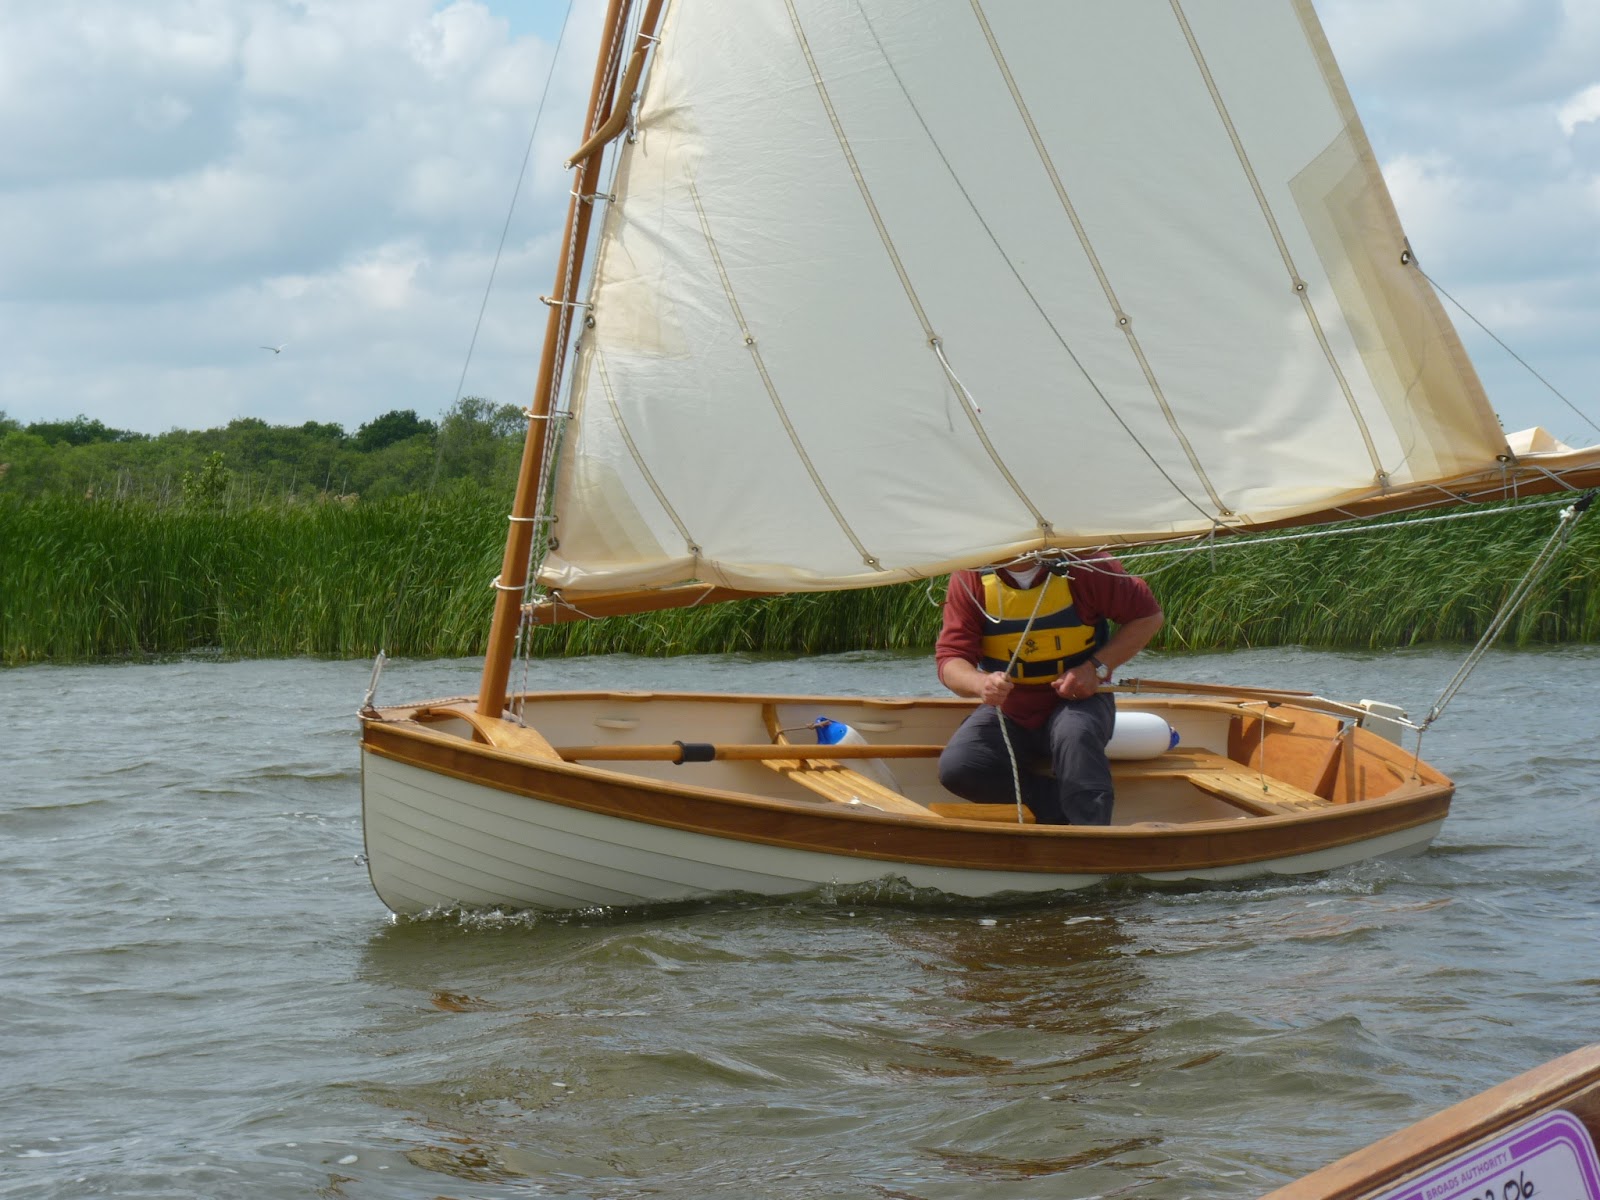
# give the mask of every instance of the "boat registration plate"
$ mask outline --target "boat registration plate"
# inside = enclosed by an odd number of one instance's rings
[[[1467,1151],[1422,1176],[1384,1194],[1374,1200],[1600,1200],[1600,1162],[1587,1129],[1568,1113],[1556,1110],[1493,1141]]]

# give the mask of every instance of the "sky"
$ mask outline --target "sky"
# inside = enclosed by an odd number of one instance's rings
[[[462,393],[523,405],[531,393],[569,176],[561,167],[581,120],[601,14],[594,0],[467,0],[0,0],[0,412],[23,423],[83,415],[126,430],[207,429],[244,416],[279,424],[334,420],[350,430],[394,408],[436,418]],[[1593,0],[1315,0],[1423,269],[1567,399],[1563,401],[1446,300],[1505,427],[1540,424],[1574,445],[1600,441],[1600,4]]]

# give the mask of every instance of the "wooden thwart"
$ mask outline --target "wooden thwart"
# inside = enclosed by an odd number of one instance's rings
[[[836,758],[781,760],[769,757],[759,760],[779,774],[834,802],[848,805],[863,804],[883,811],[927,819],[942,819],[928,808],[862,774]],[[762,708],[763,719],[776,748],[837,750],[845,747],[792,747],[780,726],[774,705],[768,704]],[[870,747],[852,747],[852,749],[874,749]]]
[[[1209,750],[1179,747],[1147,760],[1113,762],[1113,780],[1120,785],[1145,780],[1168,779],[1184,781],[1202,791],[1251,814],[1261,816],[1279,816],[1329,807],[1332,802],[1275,778],[1262,776],[1248,767]],[[1015,804],[934,803],[927,807],[943,818],[998,823],[1017,824]],[[1034,824],[1034,817],[1024,808],[1024,823]]]
[[[835,802],[850,805],[860,804],[888,812],[928,819],[940,819],[938,814],[839,762],[825,760],[792,762],[763,760],[770,769]]]
[[[442,707],[433,709],[420,709],[413,715],[420,723],[431,724],[451,720],[461,720],[473,729],[475,738],[495,748],[522,753],[538,759],[559,760],[560,756],[553,746],[536,730],[497,718],[480,714],[470,709],[451,707]]]
[[[1220,799],[1254,814],[1268,816],[1310,811],[1330,807],[1333,802],[1271,776],[1264,776],[1245,765],[1210,751],[1180,747],[1153,759],[1114,764],[1114,777],[1120,780],[1179,778]]]

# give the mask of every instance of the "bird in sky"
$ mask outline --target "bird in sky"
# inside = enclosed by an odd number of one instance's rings
[[[275,354],[280,354],[287,344],[286,342],[275,346],[269,345],[261,345],[259,348],[270,350]]]

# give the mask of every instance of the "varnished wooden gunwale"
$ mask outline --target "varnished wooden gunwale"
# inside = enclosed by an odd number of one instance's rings
[[[1065,827],[934,821],[854,810],[827,809],[724,790],[638,777],[588,765],[536,760],[402,722],[368,721],[363,728],[364,749],[384,758],[512,794],[623,819],[750,843],[930,866],[1045,873],[1108,875],[1200,870],[1246,865],[1320,852],[1397,833],[1445,818],[1454,787],[1430,769],[1423,780],[1380,800],[1329,807],[1318,812],[1169,826]],[[644,694],[618,693],[619,697],[638,701]],[[907,702],[886,702],[885,707],[904,707]]]
[[[1591,1137],[1600,1140],[1600,1045],[1590,1045],[1547,1063],[1429,1117],[1266,1195],[1260,1200],[1368,1200],[1418,1178],[1463,1153],[1530,1120],[1558,1111],[1567,1112],[1585,1126]]]

